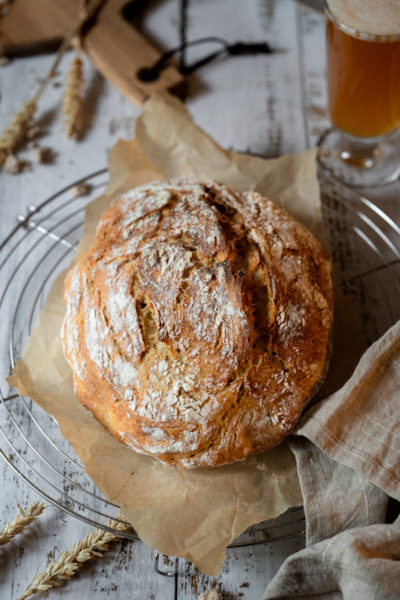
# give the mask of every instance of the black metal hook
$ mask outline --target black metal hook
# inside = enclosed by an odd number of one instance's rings
[[[252,42],[248,43],[239,41],[231,44],[224,39],[214,36],[209,36],[182,43],[176,47],[167,51],[152,65],[148,67],[143,67],[138,71],[137,76],[142,82],[151,82],[157,80],[162,70],[166,68],[169,60],[178,52],[182,53],[186,48],[207,43],[212,43],[219,44],[221,48],[208,54],[189,65],[182,60],[179,69],[183,75],[188,75],[208,63],[223,55],[231,56],[265,54],[269,54],[274,51],[267,42]]]

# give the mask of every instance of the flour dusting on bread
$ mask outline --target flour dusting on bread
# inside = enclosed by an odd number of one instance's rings
[[[175,180],[151,183],[134,189],[114,201],[99,222],[95,241],[90,251],[68,274],[65,285],[66,314],[62,333],[65,355],[73,369],[76,396],[102,424],[124,444],[171,464],[187,468],[216,466],[243,459],[250,454],[279,444],[294,426],[304,406],[321,382],[327,365],[332,319],[332,290],[329,258],[314,237],[301,225],[267,199],[254,192],[243,193],[210,180],[199,182],[188,177]]]

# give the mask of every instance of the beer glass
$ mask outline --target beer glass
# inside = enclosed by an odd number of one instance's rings
[[[400,174],[400,136],[398,132],[400,124],[400,0],[325,0],[326,16],[327,71],[329,116],[333,127],[322,135],[318,144],[320,165],[339,179],[353,186],[370,186],[383,184],[395,180]]]

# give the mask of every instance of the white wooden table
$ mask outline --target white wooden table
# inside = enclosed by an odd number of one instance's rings
[[[267,41],[280,52],[270,55],[220,60],[207,66],[190,78],[190,91],[187,104],[196,122],[224,146],[269,157],[300,151],[312,146],[327,124],[324,70],[324,17],[287,0],[221,0],[217,3],[210,0],[191,0],[189,12],[189,39],[215,34],[230,40]],[[47,595],[55,600],[94,597],[98,600],[125,598],[135,600],[194,600],[203,591],[216,584],[225,599],[257,600],[285,557],[301,548],[300,537],[254,547],[230,550],[219,578],[215,580],[201,575],[196,577],[192,566],[180,559],[176,578],[163,577],[153,571],[154,551],[142,543],[120,542],[102,559],[93,563],[63,588],[53,590]],[[139,109],[126,100],[86,63],[85,68],[86,93],[85,108],[87,131],[80,143],[69,140],[63,135],[60,108],[61,88],[71,57],[66,56],[53,83],[40,104],[39,122],[46,132],[40,143],[53,149],[55,156],[52,165],[35,165],[33,171],[14,176],[0,173],[0,241],[16,223],[17,214],[25,212],[29,204],[38,203],[67,184],[106,165],[107,152],[118,138],[130,139]],[[51,506],[28,532],[0,550],[0,600],[12,600],[19,596],[36,573],[44,569],[49,561],[90,531],[90,527]],[[12,116],[31,95],[37,80],[46,72],[52,57],[39,56],[15,60],[0,69],[0,129],[4,129]],[[16,511],[16,503],[26,506],[40,498],[4,464],[0,463],[0,525],[12,519]],[[178,43],[178,0],[167,0],[156,4],[147,21],[146,28],[166,48]],[[398,189],[392,187],[384,196],[388,207],[399,214],[396,204]],[[30,159],[28,149],[21,156]]]

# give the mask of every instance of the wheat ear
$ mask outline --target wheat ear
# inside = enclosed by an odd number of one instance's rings
[[[66,85],[63,102],[63,111],[65,119],[64,124],[64,128],[69,138],[70,137],[77,137],[81,126],[82,102],[83,74],[83,63],[78,52],[77,52],[72,62],[67,76]]]
[[[29,508],[25,510],[18,504],[18,507],[20,515],[14,518],[10,523],[6,524],[0,532],[0,546],[4,545],[11,541],[16,535],[20,533],[38,517],[43,511],[45,507],[41,502],[34,502]]]
[[[37,99],[34,97],[24,105],[20,111],[14,115],[9,126],[2,134],[0,138],[0,166],[3,165],[7,155],[11,154],[24,139],[27,131],[35,114],[37,107]]]
[[[52,561],[44,571],[36,576],[20,598],[17,600],[24,600],[30,596],[37,593],[46,591],[51,588],[61,586],[64,581],[69,579],[75,575],[82,567],[86,561],[100,557],[107,550],[110,543],[120,540],[120,537],[110,532],[98,528],[95,533],[88,534],[85,539],[76,543],[71,550],[63,552],[58,560]],[[110,521],[109,526],[122,532],[131,528],[127,525],[116,521]]]

